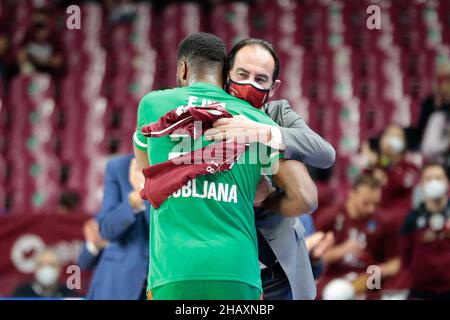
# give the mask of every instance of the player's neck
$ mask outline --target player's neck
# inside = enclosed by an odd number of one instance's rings
[[[215,75],[209,74],[203,74],[198,76],[197,76],[191,80],[189,85],[191,85],[197,82],[202,82],[211,84],[216,86],[220,88],[223,88],[223,79],[220,78]]]

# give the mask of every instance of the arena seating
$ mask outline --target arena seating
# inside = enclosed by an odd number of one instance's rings
[[[449,55],[450,33],[450,1],[386,1],[382,3],[382,30],[368,30],[366,26],[368,0],[337,1],[289,0],[263,0],[252,6],[241,2],[220,4],[206,14],[197,3],[172,3],[159,12],[148,3],[136,3],[136,19],[131,23],[108,24],[107,12],[97,3],[82,4],[83,26],[82,30],[67,30],[63,23],[55,26],[64,48],[66,67],[64,79],[56,81],[48,76],[37,74],[17,76],[9,85],[8,92],[0,93],[1,134],[0,175],[0,208],[8,199],[10,211],[41,212],[54,205],[62,188],[74,189],[82,195],[84,211],[92,213],[98,210],[101,197],[103,164],[112,152],[132,152],[131,136],[135,128],[137,104],[146,92],[175,86],[176,56],[178,42],[188,34],[202,30],[216,33],[231,47],[236,41],[249,36],[264,38],[273,42],[280,54],[282,87],[275,97],[289,100],[296,111],[316,130],[335,146],[339,160],[335,170],[335,180],[349,175],[353,155],[359,148],[361,141],[377,134],[390,122],[395,121],[407,126],[417,121],[421,100],[431,91],[433,71],[437,60]],[[32,10],[32,1],[18,1],[0,5],[0,17],[6,12],[13,12],[14,28],[11,32],[16,50],[29,26],[28,17]],[[54,7],[54,17],[64,17],[65,11]]]

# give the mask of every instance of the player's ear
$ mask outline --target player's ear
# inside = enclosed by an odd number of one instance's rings
[[[187,86],[188,70],[186,61],[180,60],[177,65],[177,85],[183,87],[183,86]]]
[[[269,92],[269,97],[272,97],[276,91],[277,91],[281,84],[281,80],[277,80],[279,79],[275,80]]]

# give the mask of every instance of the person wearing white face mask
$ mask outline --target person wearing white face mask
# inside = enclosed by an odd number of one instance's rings
[[[34,280],[30,283],[25,284],[20,286],[15,290],[14,297],[21,298],[54,298],[77,297],[76,292],[69,289],[65,286],[60,284],[59,280],[61,272],[61,265],[55,253],[49,249],[45,249],[40,253],[36,259],[36,266],[34,272]]]
[[[406,219],[401,232],[400,250],[402,259],[402,267],[410,272],[412,281],[409,299],[450,299],[450,219],[449,182],[443,167],[436,164],[428,164],[422,170],[420,187],[423,195],[423,201],[419,207],[411,212]]]
[[[404,129],[399,125],[395,124],[391,124],[384,129],[379,141],[379,149],[375,160],[366,172],[370,173],[382,183],[382,195],[380,205],[380,210],[386,218],[390,220],[392,225],[392,232],[399,233],[402,225],[406,216],[413,205],[413,194],[414,188],[419,178],[419,165],[411,154],[406,152],[406,139]],[[384,281],[383,289],[390,290],[403,290],[408,287],[408,274],[401,268],[396,275]],[[387,245],[389,251],[397,252],[399,238],[395,237]]]
[[[383,132],[380,138],[379,147],[379,154],[376,163],[371,170],[374,177],[378,179],[383,185],[382,192],[382,199],[380,205],[381,209],[393,218],[399,230],[407,213],[406,208],[411,208],[412,202],[412,191],[418,179],[419,173],[419,169],[417,165],[405,151],[406,143],[405,132],[401,126],[394,124],[390,124]]]

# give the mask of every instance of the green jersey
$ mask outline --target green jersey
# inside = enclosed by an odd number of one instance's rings
[[[261,290],[260,270],[258,260],[258,248],[253,207],[252,205],[263,166],[259,152],[250,146],[229,171],[200,176],[192,180],[165,200],[158,209],[151,208],[150,239],[150,263],[148,283],[150,289],[173,282],[191,280],[220,280],[244,282]],[[147,138],[142,135],[139,129],[143,126],[154,122],[168,112],[180,106],[200,106],[218,102],[232,115],[243,115],[254,121],[277,126],[266,114],[247,103],[228,94],[218,87],[211,84],[199,82],[187,87],[151,92],[144,97],[139,105],[138,118],[138,128],[134,136],[134,145],[141,150],[146,150],[152,165],[169,160],[170,155],[181,144],[168,136],[156,138]],[[210,143],[202,137],[192,142],[188,148],[192,150],[204,147]],[[269,157],[272,163],[279,158],[279,153],[275,152]],[[250,158],[258,161],[249,161]]]

